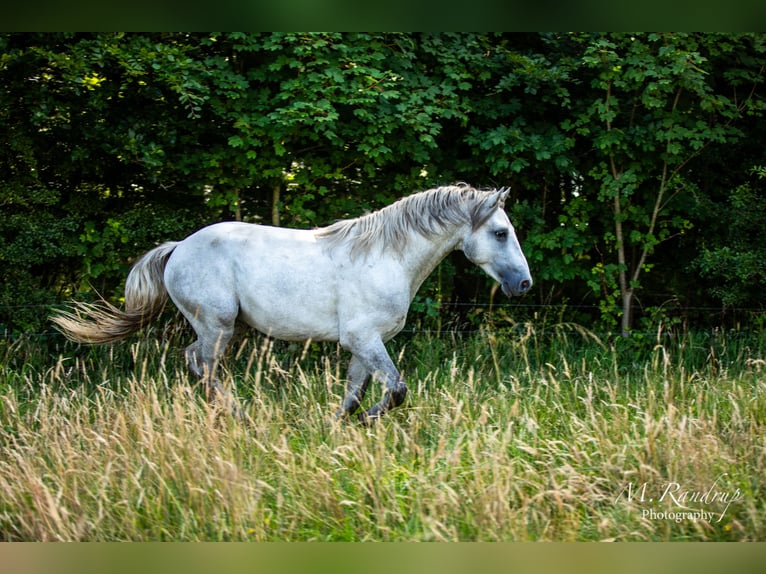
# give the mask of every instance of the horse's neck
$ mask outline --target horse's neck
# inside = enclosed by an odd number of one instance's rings
[[[430,237],[424,237],[420,235],[414,235],[407,243],[402,252],[401,260],[411,277],[411,297],[413,297],[424,281],[447,255],[458,247],[462,240],[464,230],[462,226],[449,226],[443,233]]]

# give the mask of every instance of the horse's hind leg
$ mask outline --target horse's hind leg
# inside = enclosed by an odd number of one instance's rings
[[[215,375],[217,364],[217,357],[205,353],[203,349],[204,347],[202,340],[199,339],[185,349],[185,354],[189,370],[201,380],[205,384],[206,396],[211,403],[214,400],[217,393],[224,391]]]
[[[186,348],[185,354],[190,371],[196,375],[205,385],[207,398],[210,403],[220,402],[237,417],[241,417],[242,413],[232,394],[226,390],[215,375],[219,361],[234,332],[233,322],[230,328],[205,329],[202,325],[192,323],[198,335],[198,340]]]

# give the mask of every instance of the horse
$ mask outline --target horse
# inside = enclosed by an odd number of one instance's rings
[[[137,258],[126,279],[124,311],[103,300],[95,304],[76,302],[51,317],[57,328],[72,341],[99,345],[123,339],[157,318],[169,297],[194,329],[198,339],[184,350],[189,370],[205,383],[209,400],[226,393],[215,376],[216,367],[240,322],[270,337],[290,341],[308,340],[337,342],[350,354],[345,395],[335,417],[339,419],[352,418],[360,407],[371,379],[385,386],[381,400],[356,416],[362,422],[375,420],[404,401],[408,389],[384,345],[403,329],[411,302],[425,279],[452,250],[462,250],[469,260],[498,282],[506,296],[521,296],[533,285],[527,261],[503,205],[510,189],[481,190],[462,184],[422,191],[403,198],[379,210],[321,228],[299,230],[234,221],[211,224],[178,241],[165,242]]]

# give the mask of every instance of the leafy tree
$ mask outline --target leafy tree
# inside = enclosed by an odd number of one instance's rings
[[[57,34],[0,34],[0,232],[0,323],[13,330],[41,329],[44,305],[93,287],[105,295],[117,299],[132,258],[159,241],[181,237],[206,223],[230,218],[306,228],[357,215],[419,189],[462,180],[480,186],[512,185],[513,197],[508,206],[533,269],[538,301],[599,303],[602,323],[630,332],[637,293],[645,300],[661,296],[708,298],[697,278],[720,280],[725,259],[741,278],[713,293],[725,302],[753,300],[759,273],[744,273],[758,250],[752,241],[736,242],[723,220],[749,202],[755,214],[764,191],[759,179],[747,179],[747,167],[762,165],[764,47],[762,34],[698,34],[237,33]],[[433,316],[441,299],[469,274],[457,258],[428,284],[416,307]],[[696,265],[678,265],[674,258],[680,252],[687,263],[703,253]],[[756,220],[740,217],[742,237]],[[477,274],[474,279],[486,294],[486,280]]]
[[[223,180],[224,187],[238,189],[256,186],[271,200],[271,222],[297,225],[320,224],[382,204],[424,185],[422,174],[439,150],[437,139],[445,122],[459,116],[458,73],[451,78],[435,77],[427,64],[437,50],[450,51],[441,44],[452,37],[393,34],[312,34],[276,33],[251,35],[234,34],[211,37],[207,43],[226,44],[221,54],[208,62],[217,70],[228,69],[228,82],[215,84],[210,110],[229,130],[228,146],[212,158],[213,168],[240,157],[237,181]],[[466,39],[454,35],[454,45]]]
[[[737,306],[759,301],[766,281],[766,246],[763,240],[764,221],[766,221],[766,166],[756,166],[750,170],[752,177],[750,181],[737,187],[721,206],[706,202],[718,233],[703,241],[701,252],[693,264],[705,279],[710,291],[726,306]]]
[[[733,142],[743,135],[739,125],[744,114],[762,110],[763,102],[755,99],[756,89],[763,80],[762,75],[754,76],[743,97],[737,98],[737,90],[741,85],[714,74],[713,61],[723,53],[737,49],[748,50],[763,61],[766,47],[760,37],[739,37],[732,45],[722,48],[711,38],[682,34],[612,35],[607,36],[584,36],[577,39],[584,47],[582,63],[589,72],[591,95],[569,125],[573,134],[585,138],[592,158],[581,166],[581,173],[598,186],[589,191],[589,201],[596,205],[609,207],[611,224],[604,228],[600,239],[605,253],[613,253],[616,259],[599,262],[593,269],[592,288],[601,290],[605,312],[619,299],[621,303],[621,330],[623,335],[630,334],[633,300],[643,274],[651,271],[650,257],[660,244],[692,228],[690,203],[697,188],[691,175],[693,162],[709,145]]]
[[[187,114],[181,80],[167,71],[158,74],[151,63],[162,38],[150,36],[47,34],[7,34],[0,37],[0,76],[0,118],[6,128],[0,135],[0,205],[4,211],[0,233],[0,258],[6,271],[0,294],[0,304],[5,310],[1,322],[28,330],[39,330],[42,314],[28,305],[48,303],[70,293],[80,280],[97,281],[109,295],[123,275],[129,257],[150,244],[141,234],[154,235],[151,242],[181,228],[189,229],[200,222],[184,222],[182,205],[189,200],[166,161],[183,150],[178,134]],[[171,37],[169,52],[179,48]]]

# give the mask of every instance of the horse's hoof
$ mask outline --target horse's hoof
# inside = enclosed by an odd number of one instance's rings
[[[407,393],[407,387],[403,381],[398,381],[395,385],[391,390],[392,407],[397,407],[401,405],[404,401]]]
[[[364,427],[368,427],[376,423],[381,417],[381,413],[371,413],[368,411],[361,411],[357,416],[357,422]]]

